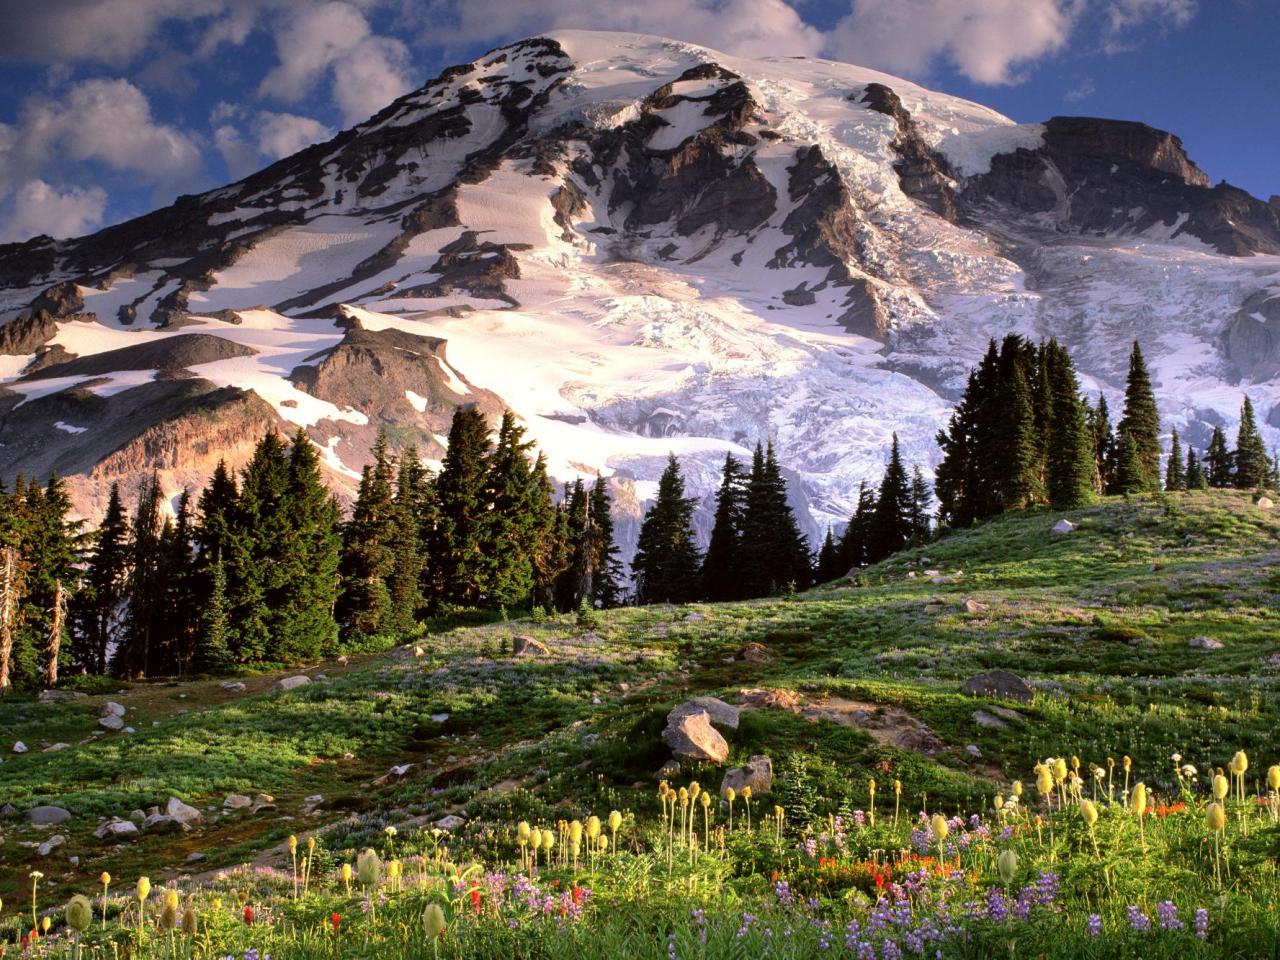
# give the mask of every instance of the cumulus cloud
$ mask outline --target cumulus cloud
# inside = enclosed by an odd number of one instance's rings
[[[1084,8],[1083,0],[856,0],[849,15],[840,21],[830,36],[830,48],[836,57],[894,72],[918,75],[926,72],[937,59],[945,59],[969,79],[983,84],[1005,84],[1016,82],[1019,68],[1064,48]]]
[[[17,124],[0,138],[0,196],[53,162],[74,161],[99,161],[113,170],[135,174],[145,182],[183,184],[198,175],[203,161],[195,138],[177,128],[155,121],[146,95],[127,80],[90,79],[71,86],[62,100],[37,94],[24,101]]]
[[[1134,36],[1139,28],[1153,24],[1164,31],[1183,27],[1191,22],[1198,11],[1197,0],[1112,0],[1106,11],[1106,25],[1102,45],[1104,52],[1111,54],[1127,52],[1138,46]]]
[[[315,119],[295,114],[264,111],[253,112],[225,103],[219,103],[210,117],[214,130],[214,142],[232,176],[239,178],[255,171],[266,163],[291,155],[313,144],[331,138],[335,131]]]
[[[819,54],[824,46],[823,33],[805,22],[793,7],[782,0],[616,0],[604,4],[594,0],[529,0],[520,4],[504,0],[452,0],[436,6],[423,38],[424,42],[473,43],[483,41],[495,42],[558,28],[602,29],[653,34],[703,44],[727,53],[749,56],[791,56]]]
[[[332,92],[345,121],[354,122],[365,118],[412,88],[409,72],[410,57],[407,47],[399,40],[374,34],[364,14],[354,5],[343,0],[331,0],[325,3],[297,8],[275,35],[279,64],[268,73],[259,86],[259,94],[292,103],[302,100],[326,74],[332,78]]]
[[[218,14],[227,6],[226,0],[40,0],[36,2],[5,3],[5,28],[0,34],[0,59],[54,61],[83,61],[123,66],[141,54],[163,22],[175,17],[187,20],[196,20]]]
[[[12,199],[12,211],[0,232],[0,239],[8,241],[21,241],[40,234],[47,234],[56,238],[79,236],[89,232],[101,224],[107,200],[107,193],[97,185],[84,188],[71,187],[62,192],[39,178],[24,183],[15,193]]]

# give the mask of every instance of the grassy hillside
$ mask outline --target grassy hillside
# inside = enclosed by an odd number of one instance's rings
[[[454,812],[470,820],[469,835],[523,818],[546,823],[616,808],[643,820],[658,814],[654,775],[670,755],[659,738],[669,708],[699,693],[756,704],[729,739],[732,765],[761,752],[773,758],[778,781],[768,803],[781,805],[797,838],[829,816],[869,807],[868,779],[878,778],[882,805],[894,779],[901,780],[903,811],[990,812],[991,798],[1017,777],[1031,786],[1039,759],[1076,755],[1098,765],[1128,755],[1150,788],[1171,801],[1182,791],[1171,755],[1221,767],[1238,748],[1255,757],[1251,778],[1274,759],[1280,655],[1280,513],[1258,509],[1246,496],[1215,491],[1105,504],[1064,515],[1078,526],[1067,536],[1049,532],[1062,514],[1036,513],[996,520],[792,599],[608,611],[586,624],[565,616],[455,629],[425,638],[420,648],[313,666],[311,683],[288,694],[269,692],[274,677],[248,678],[246,693],[227,692],[214,679],[132,685],[119,692],[59,703],[13,698],[0,703],[0,799],[20,814],[0,822],[0,889],[6,916],[30,893],[29,869],[42,870],[42,900],[51,906],[77,891],[92,893],[103,869],[125,882],[146,871],[154,882],[254,860],[279,866],[286,836],[320,829],[324,869],[380,838],[385,825],[425,825]],[[204,810],[204,822],[190,833],[109,843],[91,836],[101,818],[164,803],[171,794]],[[1034,705],[978,700],[960,693],[965,678],[993,667],[1014,671],[1038,688]],[[124,704],[134,732],[91,736],[105,699]],[[36,803],[61,804],[74,818],[53,830],[30,827],[20,815]],[[273,795],[274,809],[220,815],[227,793]],[[512,657],[513,636],[536,637],[551,650],[546,656]],[[720,773],[686,766],[672,786],[697,778],[714,793]],[[33,846],[56,832],[67,842],[41,858]],[[1259,833],[1260,857],[1276,846],[1275,830]],[[380,783],[392,765],[408,763],[407,775]],[[739,857],[731,870],[750,877],[752,859]],[[1207,636],[1222,648],[1198,649],[1190,641]],[[21,739],[30,753],[8,752]]]

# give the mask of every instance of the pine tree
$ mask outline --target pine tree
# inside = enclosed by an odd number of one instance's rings
[[[1184,473],[1186,490],[1200,490],[1207,489],[1209,485],[1204,469],[1193,448],[1188,447],[1186,457],[1186,465]]]
[[[927,482],[919,466],[914,465],[911,485],[910,512],[911,545],[916,546],[929,542],[931,536],[931,522],[929,512],[929,506],[931,498]]]
[[[62,481],[55,475],[51,475],[42,493],[34,484],[29,490],[28,521],[24,545],[27,567],[25,604],[30,611],[29,619],[32,631],[32,643],[38,652],[43,684],[50,687],[56,685],[61,663],[69,658],[67,607],[79,588],[82,543],[81,521],[69,519],[71,504]]]
[[[911,494],[908,480],[901,459],[897,434],[893,433],[890,456],[877,496],[875,509],[871,517],[868,541],[868,561],[874,563],[884,559],[908,545],[911,539]]]
[[[592,565],[589,509],[588,496],[581,478],[577,478],[571,486],[566,483],[563,502],[568,541],[569,564],[562,574],[557,587],[557,608],[563,612],[578,609],[583,598],[589,596]]]
[[[770,442],[763,450],[758,443],[753,458],[752,471],[747,481],[740,548],[740,577],[744,597],[756,597],[774,595],[790,587],[802,589],[808,586],[810,577],[808,548],[788,501],[786,483]]]
[[[1207,479],[1209,486],[1215,488],[1225,488],[1233,485],[1233,458],[1226,444],[1225,435],[1220,427],[1215,426],[1205,456]]]
[[[1023,509],[1043,499],[1043,473],[1039,437],[1028,374],[1034,372],[1027,355],[1028,347],[1020,337],[1010,336],[1003,343],[1000,358],[1000,382],[997,394],[997,404],[987,416],[994,418],[991,431],[997,440],[990,450],[990,468],[996,492],[996,512]]]
[[[271,430],[258,441],[252,458],[242,473],[234,511],[227,519],[227,548],[221,555],[227,579],[228,621],[231,625],[231,653],[238,663],[256,663],[272,658],[275,641],[274,625],[279,615],[279,605],[289,589],[288,575],[280,561],[294,533],[285,509],[290,479],[287,449],[278,432]]]
[[[533,489],[530,507],[532,517],[533,547],[532,558],[534,581],[533,604],[550,609],[555,607],[555,586],[570,561],[570,545],[566,514],[555,505],[553,487],[548,475],[545,455],[539,453],[533,467]]]
[[[184,489],[180,497],[173,522],[166,523],[161,542],[161,571],[162,589],[160,603],[161,646],[167,651],[162,669],[167,673],[186,674],[195,667],[199,658],[198,647],[200,612],[197,590],[192,510],[189,491]]]
[[[198,625],[199,635],[197,662],[200,668],[215,672],[224,671],[233,664],[228,617],[227,584],[226,570],[219,550],[207,568],[209,577],[207,597],[200,608]]]
[[[1097,408],[1089,408],[1089,424],[1093,438],[1095,471],[1094,480],[1094,491],[1101,494],[1109,490],[1113,487],[1116,456],[1116,440],[1110,420],[1109,411],[1105,395],[1099,394]]]
[[[815,577],[816,583],[826,583],[837,579],[848,570],[842,567],[840,549],[834,538],[831,528],[829,526],[818,555]]]
[[[391,601],[388,584],[395,562],[395,547],[398,535],[394,501],[394,469],[384,430],[379,432],[373,451],[373,464],[364,466],[351,518],[343,526],[343,543],[339,566],[340,590],[336,613],[342,637],[349,639],[375,635],[388,630],[391,613]]]
[[[592,533],[591,544],[591,578],[592,588],[590,600],[593,607],[603,609],[613,608],[621,604],[622,598],[621,580],[623,573],[622,563],[618,558],[619,550],[615,541],[611,499],[604,479],[598,475],[591,491],[589,506]]]
[[[111,669],[116,675],[127,678],[151,676],[162,661],[161,654],[164,585],[161,566],[164,523],[161,511],[163,497],[158,476],[154,474],[142,486],[131,525],[130,548],[131,558],[126,613],[122,639],[112,658]]]
[[[402,638],[410,636],[417,630],[418,616],[425,603],[421,587],[427,561],[423,533],[423,517],[430,512],[431,490],[429,480],[415,448],[411,446],[402,453],[397,474],[395,499],[393,505],[393,557],[386,581],[389,606],[384,628],[390,634]]]
[[[436,484],[437,521],[429,551],[436,588],[435,592],[442,603],[471,607],[480,605],[485,585],[483,526],[488,505],[485,500],[490,432],[482,414],[473,407],[457,407],[454,413],[445,456]]]
[[[636,553],[632,566],[637,588],[637,597],[640,603],[682,603],[697,599],[700,589],[699,574],[701,562],[695,543],[692,519],[695,499],[685,497],[684,483],[676,457],[670,454],[667,466],[660,478],[656,500],[645,516],[639,534]]]
[[[84,580],[84,586],[72,607],[76,631],[75,660],[90,673],[105,674],[108,666],[108,652],[119,637],[130,567],[129,526],[118,483],[112,483],[107,506],[102,522],[92,538]]]
[[[935,473],[935,491],[939,501],[939,521],[951,526],[964,527],[993,514],[999,510],[990,476],[991,464],[984,459],[991,455],[998,442],[998,394],[1000,375],[1000,357],[993,339],[981,363],[970,373],[965,390],[950,419],[947,429],[938,433],[936,440],[943,455]]]
[[[876,502],[875,494],[864,481],[859,484],[859,492],[856,506],[840,543],[841,564],[845,572],[869,564],[871,521],[875,512]]]
[[[1258,431],[1251,399],[1247,395],[1243,398],[1235,454],[1235,466],[1234,485],[1240,489],[1256,489],[1266,486],[1271,464],[1266,452],[1265,445]]]
[[[1180,439],[1177,429],[1173,428],[1171,437],[1170,450],[1167,462],[1165,477],[1165,489],[1171,491],[1180,491],[1188,488],[1187,477],[1187,471],[1183,456]]]
[[[1280,456],[1273,448],[1273,453],[1270,461],[1267,480],[1267,487],[1272,490],[1280,489]]]
[[[529,604],[535,577],[532,557],[536,535],[536,519],[533,505],[535,483],[530,456],[533,444],[524,439],[525,429],[517,424],[513,414],[508,410],[503,416],[493,450],[487,459],[485,485],[482,497],[489,507],[482,520],[480,534],[481,549],[484,561],[483,590],[489,607],[524,607]],[[589,580],[590,570],[581,573],[584,581]],[[582,520],[585,525],[585,500]]]
[[[746,508],[746,480],[740,463],[731,455],[727,454],[718,493],[712,530],[702,569],[703,592],[707,599],[714,601],[738,600],[742,595],[741,570],[741,550],[742,530]]]
[[[1118,442],[1122,445],[1121,460],[1128,456],[1122,448],[1126,438],[1132,439],[1136,450],[1139,472],[1136,478],[1122,468],[1121,489],[1128,492],[1157,489],[1160,482],[1161,447],[1159,442],[1160,426],[1158,411],[1147,368],[1139,344],[1135,341],[1131,352],[1126,390],[1124,414],[1117,427]]]
[[[1094,441],[1086,419],[1085,406],[1081,399],[1073,364],[1067,351],[1051,340],[1043,352],[1051,400],[1046,461],[1049,502],[1058,507],[1078,507],[1090,501],[1094,490],[1096,467]]]
[[[1143,461],[1135,438],[1130,432],[1119,436],[1119,452],[1117,462],[1115,480],[1115,492],[1121,494],[1133,494],[1147,490],[1150,479],[1146,465]]]

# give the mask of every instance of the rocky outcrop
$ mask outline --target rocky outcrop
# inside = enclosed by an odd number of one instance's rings
[[[773,764],[770,757],[762,755],[751,756],[745,766],[730,769],[726,771],[721,783],[719,792],[722,797],[732,788],[739,797],[745,787],[750,787],[753,796],[768,792],[772,789],[774,780]]]
[[[980,219],[983,205],[993,202],[1025,214],[1049,215],[1061,228],[1100,236],[1148,231],[1161,226],[1172,229],[1172,237],[1188,233],[1225,254],[1239,256],[1257,253],[1280,253],[1280,211],[1226,183],[1211,187],[1205,174],[1189,160],[1178,137],[1136,122],[1083,117],[1056,117],[1046,122],[1041,145],[1033,150],[1023,149],[992,157],[990,172],[968,182],[961,197],[967,219]]]
[[[1021,678],[1009,671],[995,670],[976,675],[966,680],[962,687],[962,692],[968,695],[1005,699],[1030,704],[1035,702],[1035,690]]]
[[[927,145],[909,112],[905,108],[897,94],[887,85],[871,82],[864,90],[860,101],[875,110],[893,118],[898,132],[892,145],[902,159],[894,165],[903,192],[917,200],[948,221],[955,222],[958,218],[958,209],[953,188],[953,176],[950,165],[944,156]]]
[[[226,359],[255,355],[252,349],[221,337],[207,334],[185,334],[102,352],[81,358],[71,358],[44,364],[25,378],[29,381],[62,377],[84,377],[103,376],[122,371],[143,370],[155,370],[177,373],[197,365]]]
[[[721,763],[729,756],[729,746],[723,736],[712,726],[710,717],[704,710],[696,713],[681,715],[669,721],[662,733],[663,742],[670,748],[676,758],[698,762]]]
[[[1261,383],[1280,375],[1280,298],[1267,289],[1251,294],[1227,323],[1224,333],[1223,351],[1241,378]]]

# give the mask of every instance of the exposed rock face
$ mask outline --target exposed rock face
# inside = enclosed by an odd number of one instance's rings
[[[953,222],[959,218],[950,165],[944,156],[926,144],[909,112],[904,108],[898,95],[889,87],[879,83],[870,83],[863,92],[862,102],[894,119],[898,133],[893,145],[902,158],[895,166],[905,193],[923,203],[940,216]]]
[[[758,795],[770,791],[773,785],[773,762],[768,756],[757,755],[750,758],[745,766],[726,770],[720,788],[720,795],[724,796],[731,787],[740,797],[744,787],[750,787],[753,795]]]
[[[1012,700],[1028,704],[1035,703],[1035,690],[1019,677],[1007,671],[996,670],[976,675],[966,680],[962,687],[962,692],[969,695],[981,696]]]
[[[1224,183],[1212,188],[1206,175],[1189,160],[1178,137],[1136,122],[1083,117],[1055,117],[1046,123],[1041,148],[993,156],[990,172],[967,184],[961,196],[969,216],[980,215],[973,205],[989,199],[1034,214],[1050,214],[1060,226],[1095,235],[1144,232],[1159,224],[1176,227],[1173,237],[1186,232],[1230,256],[1280,252],[1280,216],[1274,207]]]
[[[723,763],[729,753],[728,743],[720,733],[712,726],[710,716],[704,711],[690,714],[685,714],[669,720],[661,735],[663,740],[677,758],[698,762]]]

